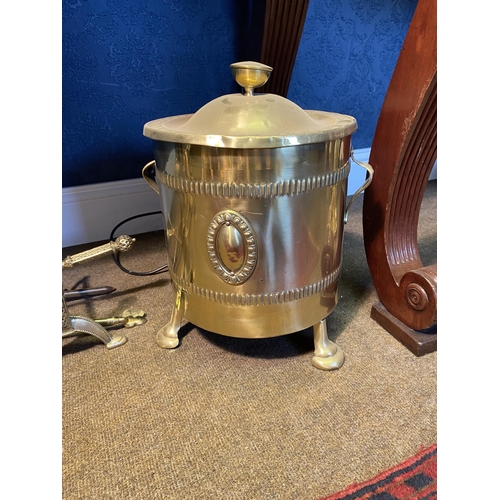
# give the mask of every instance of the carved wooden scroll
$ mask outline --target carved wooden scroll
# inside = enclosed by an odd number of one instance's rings
[[[371,316],[417,356],[436,350],[437,340],[437,266],[422,267],[417,244],[417,229],[420,209],[426,185],[437,155],[437,46],[436,0],[419,0],[384,100],[373,141],[369,162],[374,169],[373,182],[365,192],[363,208],[363,228],[365,249],[370,272],[381,303],[373,307]]]

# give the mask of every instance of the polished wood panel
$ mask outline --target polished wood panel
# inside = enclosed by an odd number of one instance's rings
[[[373,316],[400,341],[409,335],[407,329],[417,332],[436,330],[434,334],[426,334],[432,350],[436,347],[437,323],[437,265],[423,266],[418,252],[417,231],[420,208],[426,185],[437,155],[437,43],[436,0],[419,0],[384,100],[373,141],[369,162],[374,169],[373,182],[365,192],[363,208],[363,233],[367,261],[382,307],[377,307]],[[396,336],[394,332],[399,322],[404,326]],[[414,354],[425,353],[430,349],[423,348]],[[386,326],[395,318],[391,327]]]

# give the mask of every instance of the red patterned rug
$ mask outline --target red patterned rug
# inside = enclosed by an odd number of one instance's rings
[[[321,500],[435,500],[437,496],[437,445],[433,445],[422,450],[413,457],[365,482],[353,484],[344,490],[324,498]]]

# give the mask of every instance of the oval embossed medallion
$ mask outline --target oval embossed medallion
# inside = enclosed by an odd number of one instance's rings
[[[222,280],[233,285],[241,284],[249,278],[255,267],[257,260],[257,249],[253,232],[248,221],[237,212],[228,210],[217,214],[210,223],[207,238],[207,248],[210,261],[215,271]]]

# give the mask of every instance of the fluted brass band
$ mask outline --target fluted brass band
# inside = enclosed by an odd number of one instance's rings
[[[340,277],[341,265],[339,265],[332,273],[313,284],[302,287],[284,291],[267,293],[249,294],[227,293],[210,290],[194,285],[175,275],[170,268],[170,274],[172,279],[178,287],[184,290],[189,294],[194,294],[206,299],[229,305],[242,306],[261,306],[278,304],[296,301],[314,294],[319,293],[326,289]]]
[[[173,175],[157,170],[156,175],[160,181],[172,190],[199,195],[207,195],[216,197],[233,198],[266,198],[282,196],[291,196],[321,189],[334,185],[344,180],[348,177],[350,170],[350,161],[348,160],[340,169],[326,174],[309,177],[301,179],[290,179],[282,181],[265,183],[226,183],[210,181],[195,180]]]

